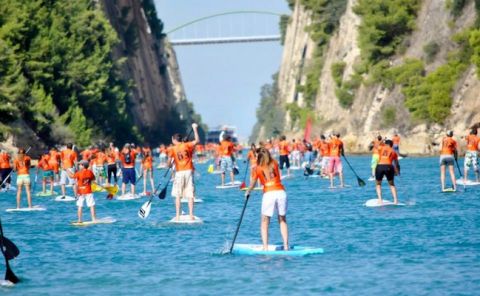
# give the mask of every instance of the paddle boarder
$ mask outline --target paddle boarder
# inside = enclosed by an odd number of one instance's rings
[[[290,175],[290,163],[289,159],[290,149],[290,143],[286,140],[286,136],[282,135],[280,138],[280,142],[278,143],[279,155],[280,169],[282,172],[285,165],[287,170],[287,175],[285,176],[289,177]]]
[[[376,191],[379,205],[383,203],[382,198],[382,191],[381,186],[384,175],[387,179],[393,198],[393,203],[398,205],[397,191],[394,182],[394,176],[399,174],[398,154],[392,148],[394,144],[392,140],[386,140],[384,145],[380,147],[378,151],[379,155],[378,163],[375,169],[376,187]]]
[[[82,223],[82,209],[85,202],[90,209],[91,217],[91,221],[96,221],[95,200],[92,192],[91,183],[95,180],[95,176],[93,172],[88,168],[90,162],[86,160],[79,161],[79,170],[75,173],[70,171],[69,174],[70,177],[75,179],[77,183],[77,203],[76,201],[77,209],[78,223]]]
[[[66,194],[66,190],[65,187],[68,179],[68,183],[73,185],[74,194],[76,195],[76,187],[73,180],[70,176],[76,171],[74,166],[77,161],[77,153],[72,150],[73,144],[68,142],[65,149],[61,151],[60,156],[62,168],[60,175],[60,180],[62,196],[64,198]]]
[[[152,158],[151,150],[149,146],[148,146],[143,149],[143,156],[141,165],[141,169],[143,172],[144,178],[143,183],[144,187],[142,195],[147,195],[147,180],[149,180],[151,187],[151,192],[155,191],[154,190],[154,186],[153,167],[153,156]]]
[[[344,147],[343,143],[340,139],[340,134],[334,134],[332,138],[329,143],[329,149],[330,153],[329,162],[329,167],[330,187],[334,189],[334,175],[338,172],[340,183],[340,187],[344,187],[343,174],[343,170],[342,163],[340,157],[342,155],[344,155]]]
[[[234,146],[231,140],[231,135],[225,134],[222,141],[219,146],[220,162],[220,168],[222,172],[221,175],[221,186],[225,186],[225,176],[227,172],[230,174],[231,182],[232,186],[234,183],[233,160]]]
[[[38,173],[38,168],[42,169],[43,173],[42,178],[42,193],[46,195],[46,187],[47,181],[50,182],[50,194],[53,194],[54,178],[54,173],[53,168],[50,161],[50,153],[47,149],[41,157],[37,165],[37,175]]]
[[[183,142],[183,136],[177,133],[172,136],[172,142],[174,146],[170,149],[168,162],[171,166],[173,160],[176,169],[172,189],[172,194],[175,198],[176,221],[180,221],[181,205],[181,198],[188,198],[189,216],[191,220],[195,220],[194,213],[193,214],[194,209],[195,187],[193,177],[194,168],[193,161],[193,155],[195,146],[200,140],[198,133],[198,125],[193,122],[192,127],[194,135],[194,140],[189,142]]]
[[[130,144],[126,143],[124,147],[120,154],[120,159],[122,167],[122,195],[126,194],[125,193],[127,183],[131,185],[130,187],[131,195],[134,196],[135,192],[136,175],[135,166],[136,153],[134,149],[132,149]]]
[[[261,236],[264,250],[268,250],[268,234],[270,221],[275,211],[277,211],[281,234],[283,241],[284,250],[289,250],[288,233],[288,227],[286,218],[287,206],[288,206],[286,193],[284,187],[281,182],[280,173],[278,164],[266,148],[259,148],[257,151],[257,165],[254,171],[253,180],[245,194],[246,198],[249,198],[251,192],[254,188],[258,179],[263,186],[263,193],[261,211]]]
[[[475,182],[479,182],[479,173],[478,156],[478,152],[480,149],[480,139],[477,135],[477,129],[475,128],[470,131],[469,135],[465,137],[466,143],[467,145],[467,149],[464,160],[464,184],[467,183],[469,169],[472,168],[475,175]]]
[[[448,167],[453,189],[453,191],[456,191],[456,179],[454,171],[454,162],[456,161],[457,153],[457,142],[453,138],[453,131],[448,131],[446,135],[442,140],[440,155],[440,174],[442,191],[446,191],[445,185],[445,181],[446,167]]]
[[[6,188],[6,191],[10,189],[11,180],[11,176],[10,175],[12,171],[11,158],[7,151],[1,149],[0,154],[0,184],[2,184],[2,188],[0,189]]]
[[[31,160],[29,156],[27,156],[25,150],[22,148],[20,148],[17,156],[14,161],[14,167],[13,165],[14,170],[17,174],[17,179],[16,183],[17,187],[17,193],[16,197],[17,209],[20,209],[21,195],[22,191],[22,187],[24,187],[27,195],[27,199],[28,207],[32,209],[32,204],[30,186],[31,183],[30,178],[29,171],[31,163]]]

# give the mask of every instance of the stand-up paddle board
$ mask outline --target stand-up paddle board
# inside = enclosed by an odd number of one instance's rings
[[[443,193],[454,193],[457,191],[453,188],[447,188],[441,191]]]
[[[44,211],[47,209],[40,206],[34,206],[31,208],[16,208],[6,209],[6,212],[23,212],[40,211]]]
[[[15,284],[7,280],[0,280],[0,287],[14,287],[15,285]]]
[[[377,198],[373,199],[371,199],[366,202],[365,201],[365,206],[368,207],[374,207],[391,206],[405,206],[405,204],[403,203],[399,203],[395,204],[391,201],[387,200],[382,200],[382,202],[381,204],[379,203]]]
[[[11,186],[7,189],[6,187],[1,189],[0,188],[0,192],[15,191],[18,189],[14,186]]]
[[[467,180],[465,183],[464,179],[457,179],[456,184],[458,185],[471,186],[475,186],[480,185],[480,182],[478,182],[471,180]]]
[[[296,166],[290,166],[290,170],[300,170],[301,168],[302,167]]]
[[[117,196],[117,200],[124,200],[122,201],[129,200],[133,200],[142,198],[142,196],[138,194],[136,194],[132,195],[131,193],[127,193],[127,194]]]
[[[111,217],[106,217],[104,218],[100,218],[93,221],[85,221],[81,222],[73,221],[72,220],[71,225],[76,226],[86,226],[98,224],[111,224],[116,222],[117,220]]]
[[[194,198],[194,203],[202,203],[203,201],[203,199],[198,198]],[[186,198],[182,198],[181,201],[181,203],[188,203],[188,199]]]
[[[303,256],[315,254],[321,254],[324,252],[323,248],[319,248],[299,246],[291,246],[289,250],[284,250],[282,245],[268,245],[268,250],[264,251],[262,245],[250,244],[235,244],[232,253],[240,255],[256,255],[279,256]]]
[[[263,190],[263,187],[254,187],[253,190],[255,191],[259,190],[257,191],[262,190]],[[248,187],[244,187],[246,188],[241,188],[240,190],[244,191],[248,190]]]
[[[159,164],[156,168],[160,170],[162,169],[166,169],[168,167],[167,164]]]
[[[64,196],[60,195],[55,198],[55,201],[63,202],[67,202],[74,201],[77,199],[75,197],[66,195]]]
[[[36,194],[36,196],[41,197],[51,197],[49,196],[55,195],[58,193],[54,191],[53,192],[51,191],[47,191],[45,192],[40,192]]]
[[[340,189],[351,188],[351,185],[344,185],[343,187],[339,186],[332,186],[334,187],[329,186],[328,189]]]
[[[180,215],[178,221],[175,216],[169,221],[170,223],[181,224],[194,224],[203,223],[203,220],[196,216],[194,216],[194,220],[191,219],[189,215]]]
[[[217,174],[221,174],[224,172],[220,170],[215,170],[210,173],[215,175]]]
[[[239,181],[234,181],[233,183],[231,182],[223,184],[225,185],[219,185],[215,187],[218,189],[223,189],[234,188],[241,187],[239,186],[243,183]]]
[[[291,179],[294,178],[294,175],[282,175],[281,178],[281,180],[287,179]]]

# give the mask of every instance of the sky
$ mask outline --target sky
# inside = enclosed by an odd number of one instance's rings
[[[179,46],[175,48],[187,99],[194,104],[195,111],[201,115],[203,121],[211,128],[225,124],[236,126],[240,139],[245,139],[250,135],[252,128],[256,121],[256,110],[260,101],[260,89],[262,85],[271,82],[271,76],[279,70],[282,54],[282,47],[279,42],[268,42],[264,43],[243,43],[185,46]],[[290,14],[286,0],[155,0],[157,12],[165,27],[163,32],[167,32],[187,22],[209,15],[230,11],[245,10],[266,11]],[[185,39],[215,37],[225,37],[259,35],[274,35],[279,34],[278,24],[280,18],[276,16],[253,15],[249,14],[225,16],[208,20],[168,35],[170,39]]]

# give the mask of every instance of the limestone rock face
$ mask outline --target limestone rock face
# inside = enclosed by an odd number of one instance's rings
[[[450,116],[443,125],[426,124],[414,120],[404,105],[404,98],[399,85],[390,90],[377,84],[361,85],[356,91],[353,105],[348,110],[341,107],[335,93],[336,85],[331,72],[332,63],[345,62],[343,81],[347,80],[354,71],[353,67],[360,59],[360,50],[358,46],[358,28],[362,19],[352,11],[359,0],[348,0],[347,7],[337,30],[330,40],[324,53],[323,67],[319,79],[320,84],[315,103],[315,113],[319,119],[312,129],[314,135],[326,134],[338,131],[344,139],[348,152],[361,153],[368,152],[367,146],[378,133],[390,138],[396,132],[402,137],[401,147],[404,152],[415,154],[423,154],[436,153],[440,141],[447,130],[454,130],[457,140],[463,145],[461,138],[467,134],[469,128],[480,121],[480,100],[478,96],[480,92],[480,81],[476,74],[476,68],[471,66],[458,81],[453,93],[453,103]],[[438,43],[440,49],[434,61],[426,66],[426,71],[431,72],[445,63],[449,51],[454,50],[453,35],[472,25],[476,17],[473,0],[468,2],[461,16],[454,20],[446,4],[446,0],[424,0],[417,16],[416,29],[405,40],[406,49],[404,53],[393,56],[389,61],[391,65],[401,64],[408,58],[424,59],[424,46],[431,41]],[[286,33],[283,57],[278,79],[279,91],[283,103],[297,102],[301,107],[302,103],[301,93],[296,93],[296,85],[305,81],[305,68],[309,65],[314,47],[315,46],[305,28],[311,23],[311,14],[301,6],[297,0]],[[386,106],[396,109],[396,119],[395,128],[382,128],[382,112]],[[304,127],[298,126],[294,131],[285,131],[288,137],[298,137],[302,135]],[[287,114],[287,127],[289,119]]]

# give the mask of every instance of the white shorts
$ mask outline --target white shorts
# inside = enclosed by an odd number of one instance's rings
[[[60,185],[67,185],[67,181],[68,179],[68,184],[73,184],[75,183],[73,178],[69,177],[69,176],[64,168],[63,170],[62,168],[60,176]],[[72,168],[66,170],[70,171],[68,172],[75,173],[75,170]]]
[[[195,189],[194,187],[193,174],[192,170],[185,170],[183,171],[177,171],[175,174],[172,190],[172,196],[181,198],[183,197],[190,198],[194,198]]]
[[[323,156],[321,162],[321,169],[323,170],[327,170],[329,165],[330,157],[327,156]]]
[[[88,194],[79,195],[78,200],[77,199],[76,205],[79,207],[83,207],[84,201],[86,201],[87,206],[90,207],[94,206],[95,204],[95,202],[94,197],[92,193]]]
[[[276,209],[279,216],[286,216],[287,209],[288,205],[286,192],[283,190],[278,190],[274,191],[270,191],[263,194],[262,203],[262,207],[261,212],[263,216],[272,217]]]

